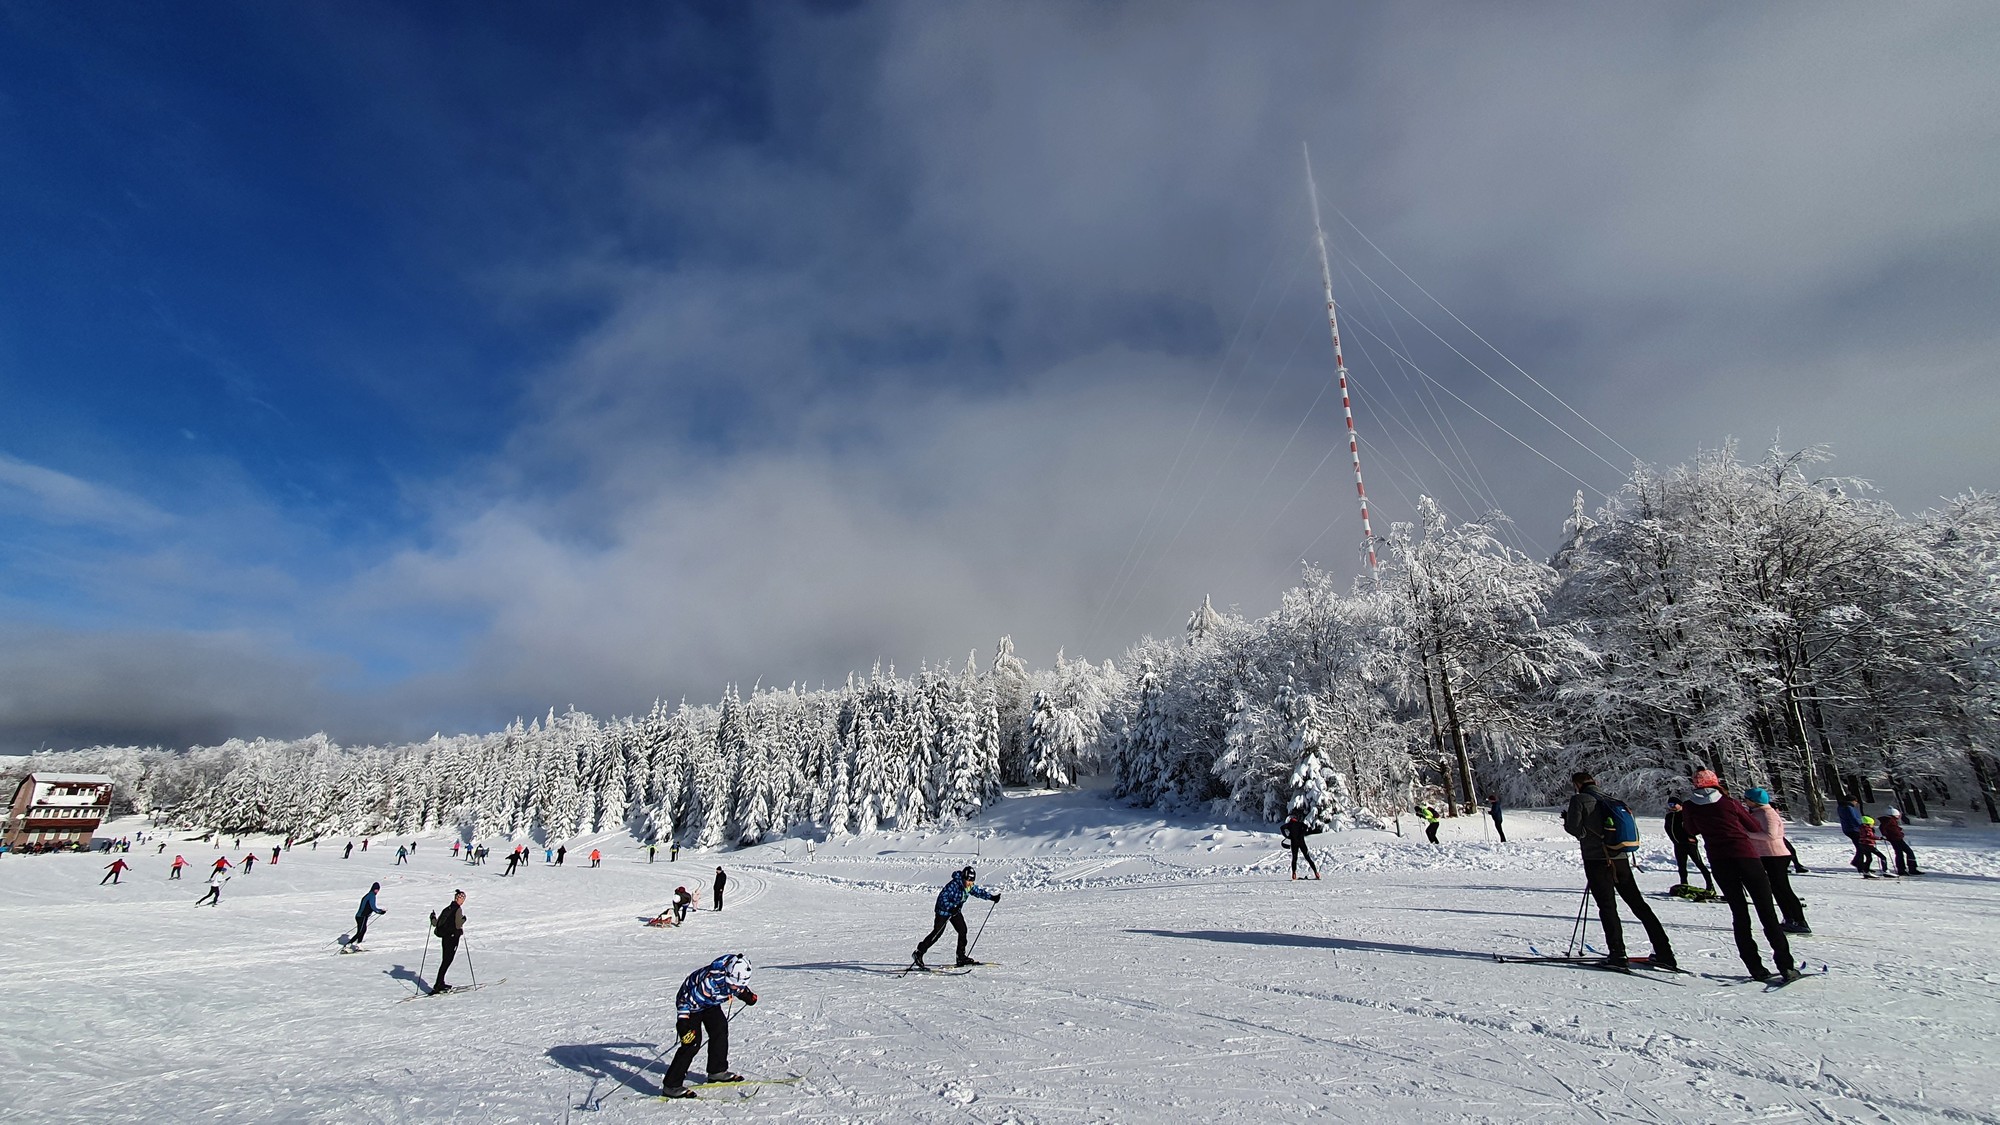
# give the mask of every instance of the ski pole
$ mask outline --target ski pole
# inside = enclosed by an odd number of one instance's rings
[[[460,939],[465,942],[466,957],[468,972],[471,977],[475,990],[478,986],[477,977],[469,942],[462,938]]]
[[[998,900],[996,899],[989,908],[988,915],[983,918],[981,925],[967,951],[967,956],[970,957],[972,951],[976,946],[980,936],[983,936],[983,932],[995,909],[997,909]]]
[[[418,979],[419,987],[423,987],[422,980],[424,970],[427,966],[428,948],[428,942],[430,934],[427,932],[422,956],[420,959],[420,967],[418,975]],[[434,910],[431,915],[433,928],[434,930],[436,916]]]
[[[1590,895],[1589,887],[1586,887],[1579,903],[1579,908],[1565,956],[1575,956],[1581,949],[1585,939],[1586,916],[1585,914]]]

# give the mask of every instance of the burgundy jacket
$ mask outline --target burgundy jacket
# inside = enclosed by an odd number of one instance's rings
[[[1766,826],[1740,802],[1715,790],[1699,790],[1683,804],[1682,822],[1687,832],[1704,837],[1711,860],[1723,857],[1756,859],[1761,856],[1760,840],[1765,836]]]

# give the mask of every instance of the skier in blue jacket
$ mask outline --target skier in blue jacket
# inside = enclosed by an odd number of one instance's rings
[[[961,911],[968,895],[998,903],[1001,895],[976,885],[976,870],[969,865],[955,874],[938,895],[935,907],[935,922],[932,930],[918,945],[913,954],[913,969],[929,971],[923,956],[939,938],[948,924],[957,930],[957,967],[978,964],[968,956],[968,930]]]
[[[348,945],[349,951],[359,951],[370,921],[373,916],[386,914],[386,911],[377,905],[377,896],[381,885],[377,882],[372,884],[369,892],[360,900],[355,921],[355,930]]]
[[[747,987],[752,965],[746,955],[734,953],[722,956],[687,977],[678,992],[676,1030],[678,1049],[663,1078],[662,1095],[671,1098],[691,1098],[697,1095],[685,1085],[687,1073],[706,1031],[708,1046],[707,1083],[741,1082],[744,1076],[727,1069],[729,1021],[721,1008],[730,998],[740,998],[745,1005],[757,1004],[758,996]]]

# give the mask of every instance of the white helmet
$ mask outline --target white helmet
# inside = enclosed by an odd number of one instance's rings
[[[747,985],[752,969],[751,961],[744,954],[732,954],[729,959],[726,969],[727,979],[733,985],[741,987]]]
[[[1887,809],[1885,815],[1893,817],[1900,815],[1899,810],[1893,807]]]

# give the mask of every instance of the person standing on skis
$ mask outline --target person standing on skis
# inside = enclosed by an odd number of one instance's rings
[[[226,856],[218,857],[212,868],[210,880],[212,883],[216,877],[231,869],[231,865]]]
[[[738,998],[746,1005],[756,1005],[759,996],[748,987],[751,970],[750,960],[743,954],[732,952],[687,976],[676,997],[677,1020],[675,1029],[678,1048],[663,1078],[662,1096],[670,1098],[692,1098],[697,1095],[685,1085],[688,1070],[706,1035],[708,1048],[707,1083],[741,1082],[745,1076],[728,1069],[730,1022],[722,1007],[729,999]]]
[[[1668,810],[1664,819],[1664,831],[1674,846],[1679,874],[1679,886],[1688,887],[1688,864],[1690,859],[1703,876],[1705,890],[1712,895],[1715,889],[1712,873],[1702,857],[1698,841],[1686,828],[1684,822],[1684,803],[1678,798],[1671,798],[1668,802]]]
[[[377,905],[377,895],[380,889],[380,882],[371,884],[371,889],[360,901],[355,919],[355,928],[348,945],[349,951],[361,951],[361,944],[365,937],[369,922],[374,915],[385,915],[386,911]]]
[[[1895,856],[1895,871],[1897,875],[1923,875],[1917,866],[1915,855],[1907,843],[1905,826],[1899,810],[1892,807],[1886,810],[1878,825],[1882,837],[1890,844]]]
[[[1306,837],[1321,832],[1319,828],[1307,825],[1297,814],[1290,814],[1280,830],[1291,852],[1291,879],[1299,879],[1297,868],[1302,855],[1307,863],[1314,879],[1320,879],[1320,874],[1306,843]]]
[[[1629,965],[1617,903],[1622,898],[1646,931],[1652,950],[1649,962],[1656,967],[1671,969],[1678,967],[1667,934],[1639,890],[1628,859],[1623,852],[1614,853],[1606,834],[1607,800],[1590,773],[1578,772],[1571,778],[1577,791],[1564,813],[1564,829],[1579,840],[1588,891],[1596,903],[1605,937],[1609,965],[1622,969]]]
[[[170,868],[169,880],[176,881],[180,879],[182,870],[189,865],[182,854],[177,854]]]
[[[119,876],[131,866],[122,859],[114,859],[112,864],[107,865],[105,869],[108,873],[100,882],[100,887],[107,881],[114,885],[119,885]]]
[[[933,928],[914,950],[912,967],[920,971],[929,971],[923,957],[941,935],[948,924],[957,931],[957,953],[955,966],[978,964],[968,955],[968,927],[961,911],[968,896],[986,899],[997,904],[1002,895],[976,885],[976,870],[969,865],[955,874],[940,892],[935,902],[935,922]]]
[[[727,878],[724,868],[718,866],[713,884],[713,908],[718,913],[723,907],[723,899]]]
[[[1718,884],[1730,908],[1736,945],[1750,977],[1759,980],[1771,980],[1751,931],[1750,913],[1753,902],[1782,980],[1789,981],[1799,977],[1760,854],[1759,840],[1765,835],[1766,825],[1735,799],[1722,793],[1718,776],[1713,770],[1703,769],[1694,776],[1695,794],[1684,804],[1684,819],[1690,831],[1703,837]]]
[[[1439,845],[1438,833],[1440,825],[1439,811],[1425,803],[1416,807],[1416,813],[1426,824],[1425,833],[1427,840],[1434,845]]]
[[[433,995],[449,992],[453,988],[445,980],[446,974],[455,957],[465,926],[462,908],[466,895],[464,891],[457,890],[451,903],[441,912],[434,916],[433,931],[441,940],[441,960],[430,991]]]

